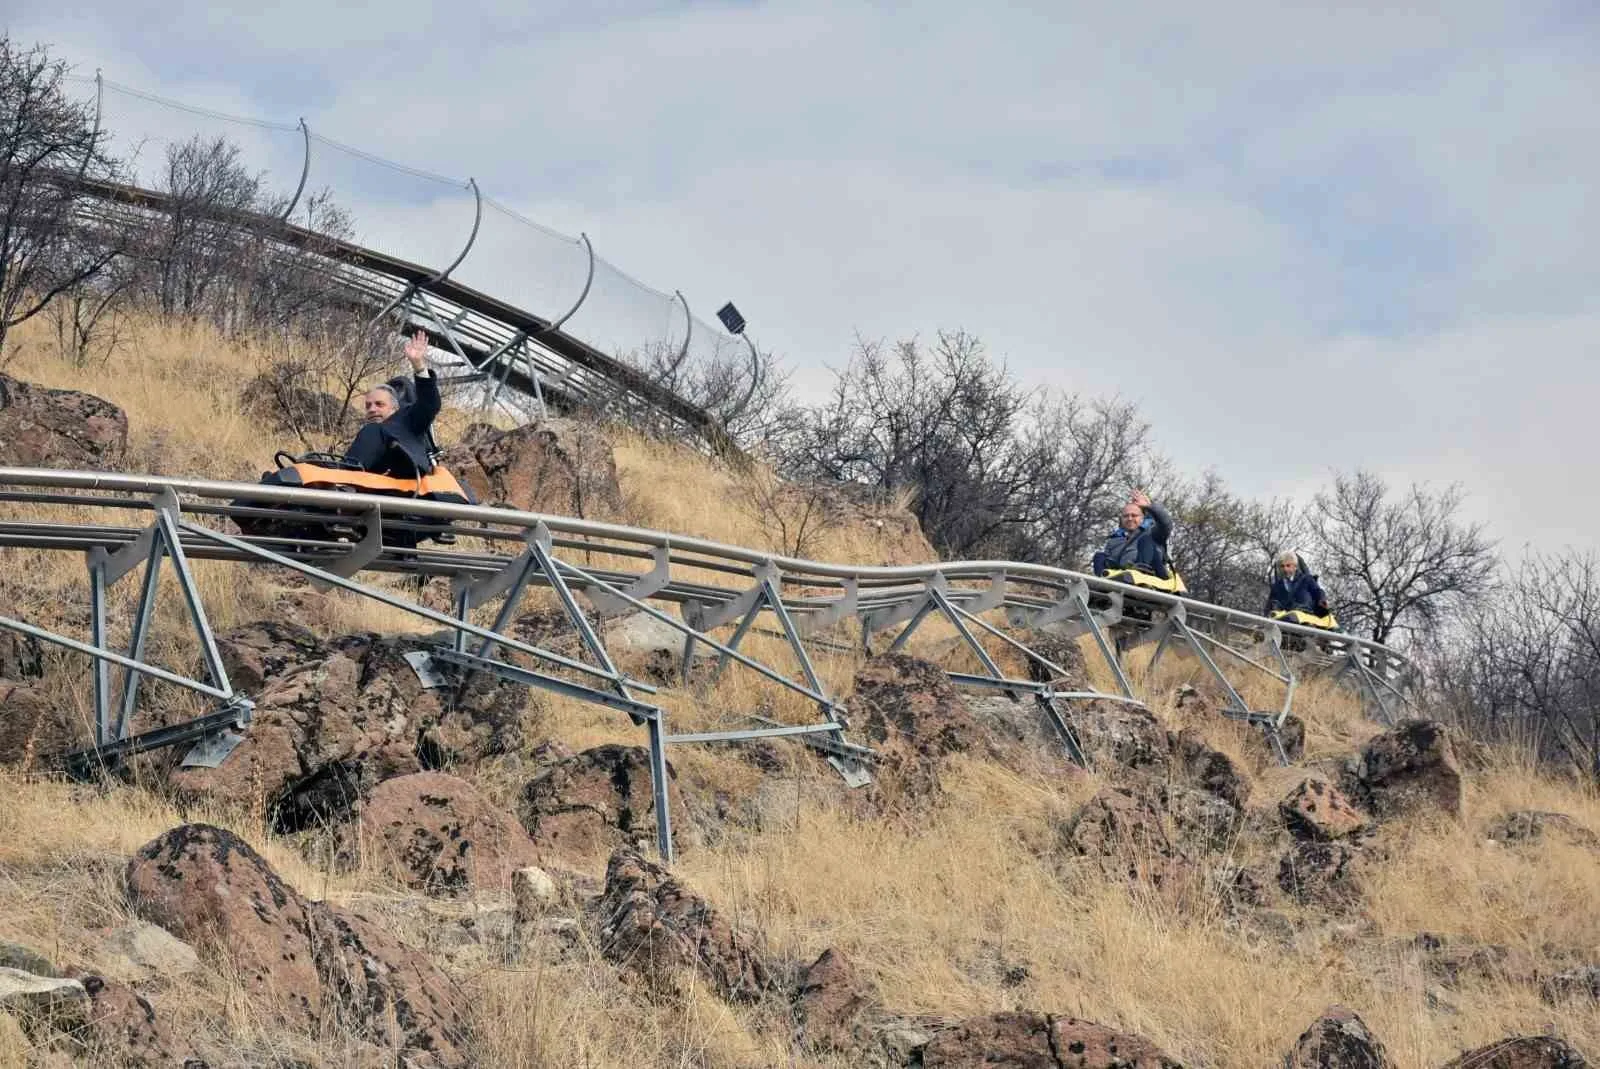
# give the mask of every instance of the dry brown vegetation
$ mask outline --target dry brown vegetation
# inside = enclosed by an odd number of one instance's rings
[[[1592,1005],[1549,1005],[1527,983],[1468,979],[1444,993],[1402,945],[1423,930],[1536,952],[1550,944],[1579,949],[1600,962],[1600,852],[1555,840],[1513,849],[1485,839],[1484,823],[1511,809],[1555,810],[1600,831],[1600,797],[1540,775],[1513,753],[1498,753],[1470,777],[1461,820],[1385,826],[1376,845],[1387,858],[1370,876],[1359,911],[1331,921],[1308,906],[1290,911],[1294,936],[1276,940],[1232,921],[1216,895],[1198,891],[1175,899],[1132,891],[1064,863],[1058,843],[1063,823],[1103,782],[1096,774],[1030,775],[961,757],[943,775],[943,796],[924,812],[865,818],[793,748],[783,771],[762,772],[729,751],[674,750],[673,761],[686,785],[762,799],[760,826],[730,827],[682,851],[678,874],[740,923],[762,933],[775,960],[802,965],[830,946],[846,951],[897,1012],[952,1018],[1014,1007],[1072,1014],[1145,1035],[1189,1066],[1273,1065],[1313,1016],[1335,1001],[1359,1011],[1404,1069],[1432,1069],[1465,1049],[1514,1033],[1553,1030],[1588,1052],[1600,1052],[1600,1016]],[[217,822],[244,836],[304,895],[336,901],[404,894],[373,871],[330,869],[301,841],[272,836],[261,813],[184,811],[140,786],[93,787],[5,775],[0,791],[0,939],[28,944],[58,961],[93,963],[96,931],[127,919],[120,879],[126,857],[181,820]],[[783,1000],[732,1008],[706,989],[664,1002],[619,983],[616,968],[584,940],[574,952],[451,962],[457,980],[472,991],[479,1058],[491,1066],[768,1066],[796,1064]],[[59,357],[40,323],[13,332],[8,373],[47,385],[89,391],[123,406],[132,427],[129,469],[220,478],[253,478],[271,450],[238,405],[239,385],[260,369],[263,354],[204,329],[141,323],[109,364],[81,368]],[[625,512],[612,518],[751,546],[767,537],[732,501],[736,479],[686,450],[621,433],[615,444]],[[160,982],[149,992],[173,1030],[254,1065],[281,1054],[344,1064],[303,1036],[278,1034],[243,999],[224,962],[211,961],[199,973]],[[200,582],[219,628],[287,610],[320,632],[416,629],[418,621],[338,592],[315,592],[259,569],[200,566]],[[1177,707],[1172,695],[1195,667],[1173,657],[1150,685],[1154,710],[1170,728],[1195,727],[1248,773],[1254,808],[1270,809],[1305,773],[1271,766],[1241,726]],[[761,707],[789,720],[815,715],[804,702],[733,670],[717,688],[661,693],[674,728],[707,727]],[[1347,757],[1377,731],[1346,692],[1312,682],[1296,704],[1308,724],[1307,763]],[[10,608],[16,614],[82,602],[82,562],[65,554],[6,552],[6,569],[35,602]],[[641,743],[643,734],[606,709],[545,697],[544,732],[576,749],[611,741]],[[878,529],[859,526],[827,531],[819,557],[877,562],[885,555]],[[63,654],[44,683],[88,719],[82,664]],[[32,1064],[47,1056],[0,1016],[0,1066]],[[819,668],[834,691],[846,690],[858,662],[855,653],[820,651]],[[185,658],[180,608],[170,597],[162,606],[163,657]],[[515,775],[489,765],[477,775],[491,797],[508,798]],[[1242,842],[1212,862],[1218,868],[1263,862]],[[931,626],[916,643],[927,654],[951,640]],[[440,427],[443,440],[475,415],[450,411]],[[1258,706],[1275,706],[1282,696],[1267,689],[1248,695]],[[750,647],[780,656],[773,639],[755,634]],[[130,591],[119,588],[113,618],[125,618]],[[501,904],[503,893],[482,891],[481,904]]]

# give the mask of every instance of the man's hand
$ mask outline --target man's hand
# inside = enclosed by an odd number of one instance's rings
[[[411,365],[414,373],[424,370],[426,366],[426,358],[429,346],[426,332],[419,329],[406,343],[404,353]]]
[[[1130,503],[1139,507],[1142,509],[1150,506],[1151,502],[1149,498],[1142,489],[1135,489],[1130,499]]]

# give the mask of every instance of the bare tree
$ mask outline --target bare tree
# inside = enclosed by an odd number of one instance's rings
[[[738,505],[784,555],[803,558],[812,556],[828,533],[837,526],[837,512],[833,498],[839,492],[827,484],[815,482],[787,482],[765,465],[750,465],[737,474]]]
[[[1492,587],[1496,564],[1494,547],[1482,524],[1466,523],[1457,517],[1463,494],[1455,485],[1436,492],[1415,485],[1393,499],[1380,476],[1360,470],[1353,474],[1337,474],[1332,489],[1317,494],[1306,518],[1313,552],[1321,565],[1335,610],[1347,626],[1368,631],[1375,642],[1388,643],[1397,633],[1434,626],[1452,606],[1478,598]]]
[[[1030,399],[1000,366],[990,361],[980,340],[963,332],[941,332],[930,348],[908,339],[888,348],[877,342],[860,342],[852,361],[839,376],[830,402],[807,412],[803,421],[780,446],[784,471],[793,477],[857,483],[892,490],[908,487],[915,493],[911,506],[931,544],[944,556],[961,556],[992,542],[1006,529],[1042,521],[1038,491],[1047,471],[1048,455],[1018,436]]]
[[[1430,647],[1429,663],[1435,688],[1473,732],[1530,745],[1541,758],[1570,765],[1581,774],[1600,783],[1600,559],[1569,549],[1553,555],[1531,555],[1477,612],[1463,614],[1452,636]]]
[[[154,305],[163,313],[193,316],[210,310],[220,322],[228,317],[209,300],[225,305],[248,272],[249,254],[255,248],[244,220],[261,207],[261,180],[242,164],[238,147],[222,137],[208,138],[197,136],[167,148],[162,184],[170,205],[167,211],[151,217],[143,256],[153,272],[149,284]]]
[[[0,348],[9,328],[42,311],[57,294],[71,289],[99,271],[118,254],[117,246],[105,244],[103,229],[75,226],[79,195],[74,179],[111,177],[114,170],[89,105],[71,100],[62,88],[67,65],[50,59],[44,47],[23,48],[0,36]]]

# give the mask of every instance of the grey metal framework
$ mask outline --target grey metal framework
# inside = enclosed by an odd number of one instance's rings
[[[453,638],[430,652],[418,675],[445,682],[481,671],[619,711],[646,732],[652,765],[660,853],[670,860],[672,850],[665,766],[668,746],[790,737],[815,749],[853,786],[870,782],[873,749],[849,739],[849,711],[823,682],[808,652],[824,632],[855,619],[864,649],[901,650],[928,619],[941,618],[954,633],[940,657],[965,651],[982,672],[947,671],[958,687],[1030,696],[1072,761],[1089,764],[1073,704],[1105,700],[1144,705],[1122,663],[1127,649],[1154,642],[1153,664],[1175,646],[1185,647],[1228,698],[1224,715],[1255,723],[1281,748],[1278,736],[1307,665],[1351,685],[1372,715],[1391,723],[1407,700],[1408,664],[1402,655],[1374,642],[1042,565],[991,560],[872,568],[803,560],[658,531],[511,510],[349,493],[124,474],[0,467],[0,501],[24,506],[30,518],[0,519],[0,547],[85,553],[92,606],[88,641],[2,615],[0,625],[91,658],[95,737],[64,760],[79,772],[155,747],[192,744],[184,763],[216,766],[243,737],[253,707],[227,678],[189,562],[197,559],[274,564],[443,626]],[[818,710],[814,722],[786,723],[755,717],[720,730],[671,735],[654,686],[619,671],[581,602],[600,616],[639,612],[682,634],[685,676],[701,645],[716,654],[714,674],[733,664],[805,699]],[[143,660],[160,570],[170,560],[202,653],[202,679]],[[1090,636],[1116,685],[1116,693],[1058,688],[1070,675],[1007,628]],[[571,657],[515,638],[509,631],[525,592],[534,584],[552,590],[583,652]],[[138,687],[142,677],[164,680],[210,699],[210,711],[184,724],[137,732]],[[364,524],[363,539],[246,537],[223,530],[227,518],[276,518],[304,524]],[[448,577],[454,612],[434,610],[360,578],[363,572]],[[105,592],[143,565],[141,595],[126,652],[109,646]],[[446,525],[457,541],[448,548],[385,546],[383,534],[421,524]],[[768,620],[793,662],[787,669],[740,648],[759,620]],[[1284,688],[1281,707],[1254,711],[1240,694],[1239,682],[1254,672]],[[1003,648],[1027,657],[1045,681],[1006,677],[993,652]],[[153,522],[140,528],[114,523],[112,512],[150,512]],[[638,564],[600,568],[575,563],[596,554]],[[498,605],[492,625],[472,624],[471,611]],[[32,518],[53,508],[71,510],[66,523]],[[503,659],[502,650],[532,658],[535,669]],[[121,668],[121,690],[112,687],[111,668]],[[1286,642],[1307,647],[1306,656],[1286,649]],[[86,515],[106,514],[106,522],[82,522]]]

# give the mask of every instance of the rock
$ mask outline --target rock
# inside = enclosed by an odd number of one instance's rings
[[[1284,755],[1290,764],[1295,764],[1303,760],[1305,752],[1306,730],[1304,721],[1297,715],[1291,713],[1278,728],[1278,735],[1284,751]],[[1264,728],[1251,736],[1254,749],[1261,753],[1269,764],[1276,765],[1281,761],[1277,750],[1273,746]]]
[[[1279,803],[1279,811],[1291,833],[1298,839],[1330,841],[1346,838],[1365,830],[1370,823],[1337,788],[1320,779],[1305,779]]]
[[[1465,1053],[1448,1063],[1443,1069],[1586,1069],[1590,1064],[1581,1052],[1561,1039],[1549,1036],[1509,1037]]]
[[[1181,732],[1168,736],[1171,755],[1168,774],[1171,779],[1186,782],[1215,796],[1237,810],[1242,810],[1248,801],[1251,791],[1249,780],[1228,755],[1212,748],[1198,732],[1186,727]]]
[[[76,979],[40,976],[17,969],[0,967],[0,1012],[11,1013],[30,1026],[46,1026],[68,1031],[83,1027],[88,1019],[89,997],[84,985]]]
[[[223,959],[245,993],[270,1008],[277,1017],[296,1027],[338,1026],[378,1048],[406,1054],[411,1065],[437,1067],[469,1065],[464,1043],[468,1007],[460,990],[423,956],[402,946],[381,927],[345,910],[301,898],[249,845],[229,831],[203,824],[178,826],[142,847],[127,865],[126,882],[130,904],[137,915],[193,943],[215,958]]]
[[[218,644],[231,677],[260,682],[251,726],[243,741],[219,768],[169,769],[167,776],[185,799],[238,803],[268,809],[279,832],[345,823],[381,780],[448,766],[468,766],[493,755],[514,752],[523,745],[528,688],[479,672],[458,702],[452,700],[456,688],[425,689],[403,654],[426,646],[416,638],[385,638],[374,634],[346,635],[324,643],[293,625],[256,623],[223,634]]]
[[[97,976],[88,976],[82,981],[90,996],[87,1026],[80,1038],[93,1065],[118,1065],[127,1069],[165,1069],[180,1062],[180,1057],[173,1041],[158,1021],[152,1003],[128,987],[108,982]]]
[[[356,420],[351,410],[337,398],[325,392],[307,387],[304,383],[310,379],[309,370],[297,364],[280,364],[248,381],[240,391],[239,404],[241,412],[265,423],[278,432],[335,438],[347,438],[356,427]]]
[[[1215,794],[1198,788],[1174,783],[1159,785],[1154,792],[1166,817],[1169,839],[1180,853],[1195,858],[1204,852],[1226,850],[1239,830],[1242,818],[1241,810]]]
[[[7,631],[0,634],[0,679],[20,682],[40,678],[44,675],[44,661],[43,644],[33,636]]]
[[[1105,1026],[1068,1017],[1020,1012],[1003,1012],[965,1020],[934,1038],[914,1054],[913,1065],[931,1069],[973,1069],[984,1066],[1005,1066],[1017,1069],[1179,1069],[1181,1065],[1143,1038],[1118,1032]]]
[[[1600,836],[1580,824],[1566,813],[1526,810],[1505,813],[1491,821],[1486,831],[1487,838],[1498,842],[1510,844],[1543,842],[1548,838],[1579,846],[1600,849]]]
[[[607,744],[556,762],[525,785],[517,805],[517,816],[541,853],[582,868],[622,846],[655,842],[656,820],[648,748]],[[668,764],[668,798],[670,812],[684,813],[674,771]]]
[[[1097,860],[1107,877],[1162,888],[1175,885],[1187,876],[1188,868],[1169,837],[1160,811],[1149,796],[1130,787],[1101,788],[1073,817],[1064,832],[1064,845],[1069,852]]]
[[[126,981],[144,980],[157,976],[174,976],[186,974],[198,967],[199,960],[194,948],[157,925],[136,921],[110,930],[101,942],[96,957],[100,971],[110,979]]]
[[[605,889],[597,905],[601,953],[643,978],[654,990],[679,993],[685,971],[695,972],[728,1001],[754,1002],[771,985],[769,971],[752,938],[739,931],[703,899],[689,891],[665,869],[626,849],[614,853],[607,864]]]
[[[1109,700],[1071,702],[1067,710],[1081,746],[1093,767],[1112,775],[1137,771],[1164,776],[1170,757],[1170,743],[1168,733],[1153,713],[1142,707]]]
[[[1037,758],[1024,748],[1005,744],[977,720],[940,667],[899,653],[870,658],[856,673],[853,693],[848,703],[856,732],[880,754],[875,765],[876,781],[869,796],[878,803],[925,802],[940,791],[939,768],[951,753],[976,752],[1009,766]]]
[[[1301,1034],[1294,1048],[1284,1061],[1284,1069],[1394,1069],[1395,1064],[1379,1041],[1356,1013],[1342,1006],[1335,1005],[1330,1007]]]
[[[60,977],[61,973],[46,957],[23,945],[9,942],[0,942],[0,968],[8,968],[44,977]]]
[[[1454,818],[1460,815],[1463,797],[1461,776],[1448,731],[1441,723],[1425,720],[1409,720],[1374,738],[1364,747],[1356,773],[1355,793],[1379,819],[1429,813],[1443,813]]]
[[[876,994],[858,976],[853,966],[842,953],[830,948],[803,971],[800,977],[795,1005],[796,1016],[802,1040],[808,1048],[817,1051],[849,1051],[859,1044],[861,1019],[877,1003]]]
[[[1039,656],[1065,671],[1065,675],[1058,675],[1030,657],[1028,661],[1028,677],[1035,682],[1050,682],[1059,690],[1072,690],[1079,691],[1089,689],[1085,657],[1078,636],[1059,632],[1047,627],[1025,631],[1014,635],[1016,639]]]
[[[439,460],[484,504],[550,514],[584,517],[604,517],[616,514],[621,508],[621,494],[612,447],[593,422],[556,418],[504,431],[480,423],[469,427],[457,445],[446,449]]]
[[[1315,905],[1337,910],[1349,907],[1361,897],[1363,889],[1355,870],[1356,851],[1345,842],[1313,842],[1295,842],[1280,860],[1277,881],[1280,888],[1301,905]]]
[[[98,397],[75,391],[44,388],[0,373],[0,466],[57,468],[83,470],[111,470],[119,467],[127,448],[128,420],[120,408]]]
[[[1426,974],[1447,988],[1457,987],[1463,980],[1484,981],[1508,984],[1531,984],[1537,982],[1541,969],[1534,957],[1524,950],[1496,944],[1488,944],[1425,932],[1419,934],[1410,942],[1409,949],[1417,954],[1419,964]]]
[[[0,766],[8,766],[24,771],[54,768],[63,753],[92,741],[92,731],[87,722],[80,723],[64,703],[28,686],[0,679]]]
[[[1600,965],[1590,964],[1556,974],[1545,980],[1541,986],[1541,993],[1546,1002],[1555,1003],[1571,1000],[1600,1003]]]
[[[421,772],[381,781],[361,807],[359,822],[362,845],[394,879],[408,887],[439,896],[452,896],[505,886],[515,870],[534,861],[536,849],[524,830],[511,816],[495,808],[474,786],[456,777],[436,772]]]
[[[525,866],[512,873],[511,886],[515,908],[515,921],[520,924],[526,924],[542,915],[560,902],[560,890],[554,879],[543,869],[536,866]]]

